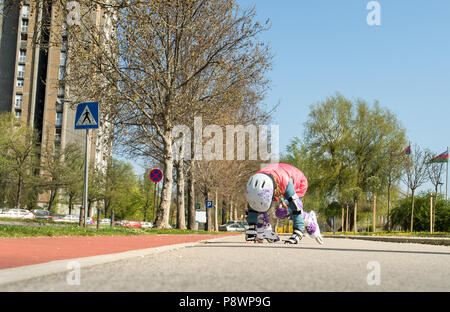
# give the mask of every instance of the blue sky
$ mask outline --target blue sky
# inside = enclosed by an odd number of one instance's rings
[[[269,42],[275,55],[273,70],[269,75],[273,85],[266,98],[267,103],[281,103],[275,121],[280,127],[280,146],[282,151],[294,136],[303,136],[303,126],[309,111],[309,105],[338,92],[349,98],[359,97],[370,101],[379,100],[381,105],[395,113],[407,131],[407,135],[411,142],[439,153],[444,151],[450,143],[447,137],[447,121],[450,111],[450,0],[417,1],[403,0],[389,0],[379,1],[381,8],[381,26],[369,26],[366,21],[367,13],[367,0],[285,0],[281,1],[259,0],[239,0],[240,4],[245,7],[256,5],[259,20],[271,19],[272,28],[260,38]]]
[[[280,1],[262,0],[238,0],[242,7],[256,6],[259,21],[271,18],[272,28],[261,36],[262,40],[269,42],[275,55],[273,69],[269,76],[272,81],[272,87],[265,102],[272,104],[281,102],[274,122],[280,126],[280,148],[282,153],[294,136],[302,137],[310,105],[338,92],[349,98],[363,98],[371,103],[375,100],[395,114],[407,132],[407,137],[412,143],[439,153],[443,152],[450,143],[447,132],[450,112],[450,0],[421,1],[417,0],[378,0],[381,8],[381,26],[371,26],[367,25],[367,16],[370,12],[366,7],[370,0],[284,0]],[[429,183],[421,189],[430,188]]]
[[[368,26],[366,19],[370,11],[365,8],[370,0],[237,0],[243,8],[256,5],[258,20],[263,22],[270,17],[272,28],[259,38],[269,43],[275,56],[272,70],[268,76],[272,81],[272,87],[266,99],[269,104],[281,103],[273,123],[280,125],[280,149],[282,153],[294,136],[302,137],[310,105],[338,92],[349,98],[363,98],[371,103],[375,100],[395,114],[407,131],[407,137],[412,143],[439,153],[443,152],[450,143],[447,134],[447,119],[450,114],[450,0],[380,0],[381,12],[381,26]]]

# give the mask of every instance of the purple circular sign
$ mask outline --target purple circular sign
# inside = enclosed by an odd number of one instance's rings
[[[159,169],[154,169],[150,172],[149,176],[151,181],[157,183],[161,181],[163,177],[163,174],[161,170]]]

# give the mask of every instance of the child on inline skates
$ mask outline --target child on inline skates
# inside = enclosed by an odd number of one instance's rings
[[[279,241],[278,237],[272,230],[267,212],[272,204],[272,202],[279,202],[275,215],[281,219],[289,217],[293,222],[293,232],[290,238],[284,241],[288,244],[298,244],[303,237],[305,232],[305,220],[306,222],[306,232],[320,244],[324,244],[317,222],[316,216],[314,212],[308,213],[304,212],[302,200],[306,192],[308,185],[307,179],[300,170],[288,164],[278,163],[280,164],[272,164],[263,168],[250,178],[246,188],[246,195],[248,203],[248,211],[247,220],[249,227],[246,233],[246,241],[260,242],[267,237],[269,241]]]

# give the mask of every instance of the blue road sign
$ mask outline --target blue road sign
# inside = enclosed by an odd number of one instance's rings
[[[99,127],[98,116],[98,102],[90,102],[78,104],[76,112],[75,123],[75,129],[96,129]]]
[[[206,208],[213,208],[213,201],[211,200],[206,200],[205,203]]]

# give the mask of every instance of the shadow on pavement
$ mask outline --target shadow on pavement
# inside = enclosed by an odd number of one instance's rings
[[[386,250],[380,249],[381,250],[365,249],[334,248],[322,247],[319,246],[315,248],[311,247],[295,246],[289,246],[282,244],[247,244],[245,243],[239,244],[227,242],[204,242],[198,245],[184,247],[187,248],[269,248],[276,249],[280,248],[287,249],[295,249],[314,250],[318,251],[322,250],[331,251],[354,252],[361,252],[384,253],[390,253],[413,254],[436,255],[441,255],[450,256],[450,252],[439,252],[417,251]]]

